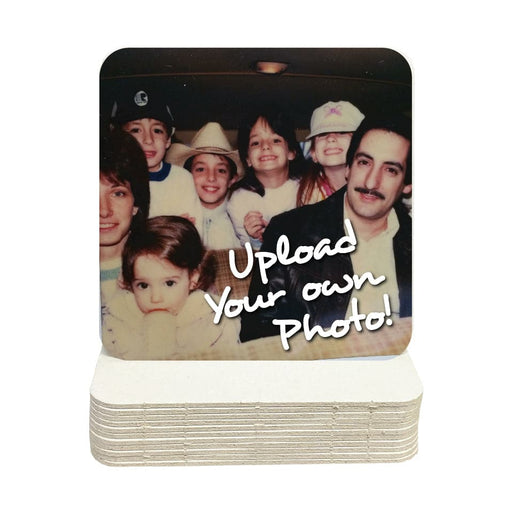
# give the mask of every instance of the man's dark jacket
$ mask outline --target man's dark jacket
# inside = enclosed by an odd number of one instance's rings
[[[295,319],[302,322],[304,314],[311,314],[310,325],[319,325],[326,329],[330,327],[335,320],[344,319],[350,299],[351,292],[344,294],[335,293],[329,296],[321,295],[317,300],[305,301],[302,297],[302,291],[305,284],[313,282],[321,283],[326,280],[346,286],[343,275],[348,274],[351,278],[354,274],[350,253],[325,256],[319,260],[311,259],[307,264],[282,265],[279,261],[266,271],[269,279],[267,284],[262,283],[259,269],[255,265],[249,290],[250,304],[254,303],[256,296],[261,294],[266,301],[269,292],[286,291],[286,295],[278,299],[273,307],[259,309],[252,313],[243,312],[240,339],[244,341],[279,334],[279,327],[272,324],[272,319]],[[324,201],[289,211],[272,218],[264,233],[264,239],[261,251],[275,253],[277,240],[281,234],[287,235],[290,245],[289,257],[293,255],[298,246],[314,246],[325,237],[331,240],[330,248],[341,238],[345,236],[343,211],[346,186]],[[411,244],[411,235],[412,225],[410,217],[399,201],[395,206],[400,226],[393,240],[396,270],[400,301],[400,317],[408,317],[412,315],[411,293],[411,269],[412,265]]]

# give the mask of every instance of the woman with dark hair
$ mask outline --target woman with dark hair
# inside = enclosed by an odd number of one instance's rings
[[[120,130],[104,132],[100,138],[100,216],[99,223],[101,300],[103,305],[116,289],[121,269],[121,257],[124,246],[131,231],[135,230],[144,224],[148,215],[150,198],[148,172],[146,158],[137,141],[130,135]]]
[[[228,212],[238,237],[242,244],[249,241],[256,250],[260,247],[265,228],[272,217],[296,206],[296,196],[300,178],[303,172],[304,160],[292,122],[284,112],[272,106],[255,109],[241,124],[238,133],[238,147],[241,160],[245,168],[245,176],[234,184],[228,204]]]

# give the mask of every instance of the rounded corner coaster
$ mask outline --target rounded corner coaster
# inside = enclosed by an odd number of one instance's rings
[[[399,52],[385,48],[121,48],[108,56],[100,68],[100,211],[99,230],[102,345],[108,355],[124,361],[304,361],[403,354],[412,337],[412,80],[410,64]]]
[[[408,353],[387,357],[368,357],[352,359],[285,362],[281,361],[128,361],[108,356],[103,350],[99,357],[90,392],[93,400],[109,405],[189,404],[213,403],[217,404],[256,403],[305,403],[400,404],[415,403],[421,399],[423,391],[422,385]]]

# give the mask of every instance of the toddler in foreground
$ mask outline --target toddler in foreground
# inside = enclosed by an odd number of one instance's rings
[[[107,305],[103,321],[103,344],[110,355],[130,360],[141,360],[194,359],[194,354],[206,351],[215,344],[234,344],[238,343],[239,319],[224,319],[218,325],[213,324],[214,312],[204,299],[204,292],[212,285],[214,278],[214,257],[207,253],[193,224],[185,218],[174,216],[159,216],[148,220],[145,230],[132,234],[128,239],[124,248],[122,274],[124,288]]]

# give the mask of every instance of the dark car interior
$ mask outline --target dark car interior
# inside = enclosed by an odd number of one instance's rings
[[[176,125],[175,141],[189,142],[195,132],[208,121],[218,121],[223,127],[234,145],[236,138],[236,130],[244,109],[257,102],[270,100],[279,104],[292,115],[295,121],[298,139],[303,141],[308,132],[311,115],[314,109],[326,102],[343,100],[351,102],[366,114],[380,111],[384,109],[411,115],[412,105],[412,86],[410,66],[404,57],[392,49],[378,48],[127,48],[118,50],[105,59],[100,72],[100,113],[103,121],[108,121],[116,95],[123,87],[141,81],[155,85],[166,94]]]

